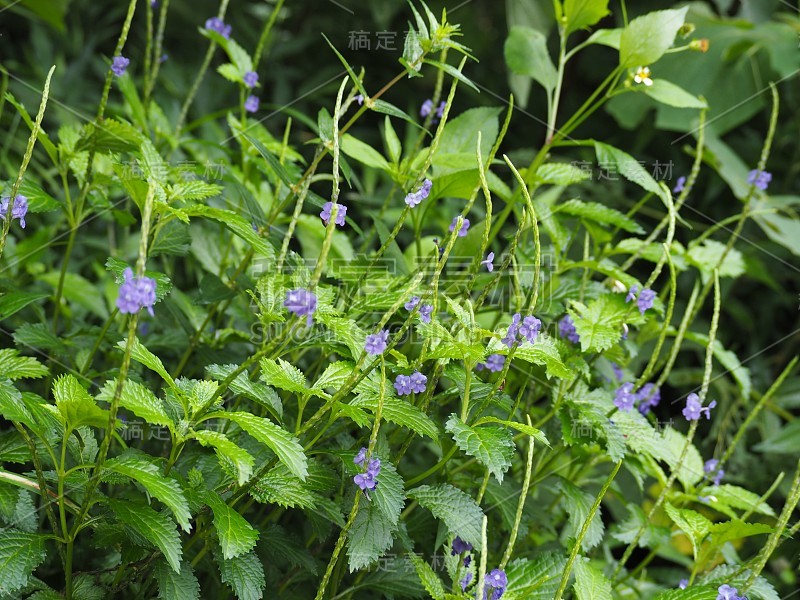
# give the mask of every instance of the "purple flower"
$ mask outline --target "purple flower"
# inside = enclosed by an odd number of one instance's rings
[[[473,577],[473,573],[469,572],[460,580],[460,584],[462,591],[463,592],[464,592],[471,582]]]
[[[11,219],[19,219],[20,225],[23,229],[26,227],[26,223],[25,219],[28,211],[28,205],[27,198],[19,193],[15,198],[11,211]],[[4,221],[7,217],[8,208],[10,201],[10,197],[3,197],[0,201],[0,217]]]
[[[142,308],[146,308],[151,316],[155,316],[152,307],[156,301],[156,280],[148,277],[135,278],[131,268],[126,268],[124,272],[124,281],[120,287],[116,305],[120,312],[126,314],[133,314],[138,312]]]
[[[353,460],[354,464],[361,466],[365,462],[366,458],[367,448],[363,446]]]
[[[637,301],[637,305],[642,315],[646,312],[645,311],[653,307],[654,300],[657,294],[652,290],[648,288],[644,288],[640,294]]]
[[[659,404],[661,398],[660,395],[660,390],[652,383],[647,383],[637,392],[637,400],[640,402],[638,408],[641,414],[645,415],[649,413],[653,408]]]
[[[470,226],[470,221],[464,217],[461,227],[457,233],[458,237],[466,237],[467,233]],[[458,217],[454,217],[449,227],[450,232],[454,231],[458,221]]]
[[[376,479],[380,472],[381,468],[381,462],[379,458],[373,458],[369,460],[367,468],[367,474]]]
[[[498,372],[502,371],[505,361],[505,356],[500,354],[493,354],[486,358],[486,362],[477,364],[476,367],[477,370],[482,370],[486,369],[492,372]]]
[[[453,540],[452,545],[451,554],[454,556],[459,555],[472,550],[473,548],[472,544],[463,540],[458,536]]]
[[[246,100],[244,107],[246,111],[250,113],[254,113],[258,111],[260,103],[260,98],[254,95],[249,95]]]
[[[287,291],[284,306],[292,313],[298,316],[307,316],[307,324],[310,328],[317,305],[317,299],[315,294],[303,288],[299,288],[293,290]]]
[[[360,473],[354,476],[354,481],[358,486],[361,490],[366,492],[375,489],[377,482],[374,477],[368,473]]]
[[[680,580],[678,585],[679,589],[686,589],[687,586],[688,588],[689,580],[684,578]]]
[[[637,396],[633,392],[633,383],[628,382],[623,384],[616,390],[614,404],[617,408],[628,413],[633,407]]]
[[[253,71],[248,71],[243,78],[244,85],[248,88],[252,88],[256,86],[258,82],[259,77],[257,73]]]
[[[719,469],[712,480],[712,484],[715,486],[719,486],[723,477],[724,477],[725,473],[724,469]]]
[[[749,172],[747,179],[747,183],[753,185],[760,190],[766,190],[772,178],[772,174],[766,171],[761,171],[756,169]]]
[[[580,338],[576,330],[573,320],[568,314],[559,321],[559,335],[563,338],[573,343],[580,343]]]
[[[419,204],[429,196],[432,186],[432,181],[426,178],[416,192],[409,192],[405,198],[405,202],[409,207],[413,208]]]
[[[411,311],[419,304],[420,300],[421,299],[417,296],[412,296],[409,301],[405,303],[404,307],[408,310]]]
[[[627,302],[625,303],[630,302],[636,298],[636,295],[638,291],[638,286],[635,285],[630,288],[625,300]]]
[[[166,62],[168,59],[168,54],[165,53],[160,57],[159,62],[162,63]]]
[[[622,370],[617,364],[612,362],[611,365],[614,375],[618,381],[622,381],[624,375]]]
[[[537,318],[533,316],[526,316],[522,321],[522,323],[519,328],[519,334],[531,344],[534,344],[541,327],[541,321]]]
[[[205,23],[205,29],[216,32],[226,39],[229,39],[231,32],[231,25],[226,25],[222,19],[218,17],[213,17],[208,19]]]
[[[430,323],[433,310],[433,305],[429,304],[425,304],[419,309],[420,318],[423,323]]]
[[[441,101],[436,111],[435,118],[434,122],[438,122],[442,117],[445,109],[446,107],[446,103],[445,101]]]
[[[673,193],[677,194],[683,191],[687,178],[684,176],[680,176],[677,180],[675,187],[673,189]]]
[[[406,395],[412,393],[411,379],[410,376],[402,375],[398,375],[398,376],[393,384],[396,390],[398,395]]]
[[[466,568],[468,568],[471,563],[472,557],[472,556],[468,554],[468,555],[463,558],[463,566]]]
[[[705,413],[707,419],[710,419],[710,410],[716,406],[716,401],[712,401],[707,407],[703,407],[696,393],[690,393],[687,397],[686,406],[682,411],[682,413],[687,420],[692,421],[699,420],[702,414]]]
[[[488,271],[491,272],[494,270],[493,261],[495,256],[494,252],[489,252],[485,260],[480,262],[481,265],[485,265]]]
[[[718,595],[716,600],[746,600],[746,598],[738,595],[738,589],[731,586],[727,584],[723,584],[718,589]]]
[[[415,393],[421,393],[425,392],[427,384],[427,377],[423,374],[418,371],[411,374],[409,383],[411,387],[411,391]]]
[[[328,225],[331,215],[333,207],[333,202],[328,202],[323,205],[323,209],[319,215],[326,226]],[[337,212],[335,222],[336,225],[340,226],[344,226],[346,217],[347,207],[337,203]]]
[[[158,6],[159,5],[158,0],[151,0],[150,5],[153,9],[157,8]]]
[[[710,459],[704,462],[704,474],[710,474],[716,470],[719,463],[718,459]]]
[[[719,466],[719,461],[716,459],[710,459],[704,463],[704,472],[709,479],[711,480],[714,486],[719,486],[721,481],[725,474],[725,472],[722,468],[718,468]],[[708,477],[708,476],[714,473],[713,477]]]
[[[433,107],[433,102],[431,99],[427,99],[422,103],[420,110],[420,116],[424,118],[431,114]]]
[[[111,67],[112,72],[117,76],[120,77],[124,75],[129,64],[130,64],[130,60],[122,56],[114,56]]]
[[[507,589],[508,581],[505,571],[498,569],[494,569],[486,576],[484,593],[484,597],[488,600],[499,600]],[[490,589],[492,592],[489,597],[488,593]]]
[[[508,328],[506,336],[501,340],[508,348],[512,348],[516,340],[517,334],[519,329],[519,325],[521,318],[520,313],[515,313],[512,317],[512,321]]]
[[[362,107],[364,100],[364,96],[361,94],[357,94],[354,99],[356,100],[360,107],[361,105]]]
[[[388,345],[388,340],[389,334],[388,330],[382,330],[377,333],[368,335],[366,338],[365,349],[368,354],[377,355],[382,354],[386,349]]]

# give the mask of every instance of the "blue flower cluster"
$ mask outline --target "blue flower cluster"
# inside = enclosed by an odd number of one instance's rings
[[[362,467],[366,464],[366,470],[354,476],[354,482],[360,489],[366,493],[375,489],[378,483],[377,478],[381,469],[381,463],[379,458],[372,458],[367,461],[367,447],[362,447],[359,452],[353,460],[356,465]]]

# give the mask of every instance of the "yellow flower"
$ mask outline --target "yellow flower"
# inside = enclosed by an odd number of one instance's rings
[[[645,66],[646,67],[638,67],[635,74],[634,79],[635,83],[642,83],[646,86],[650,86],[653,84],[653,80],[649,77],[651,73],[649,68]]]

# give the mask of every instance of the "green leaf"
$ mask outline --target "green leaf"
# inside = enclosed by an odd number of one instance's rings
[[[158,512],[148,506],[121,500],[109,500],[111,508],[119,520],[160,550],[175,573],[181,573],[181,563],[182,549],[180,537],[174,523],[166,514]]]
[[[336,361],[327,365],[323,373],[318,378],[313,387],[315,389],[321,391],[325,389],[338,389],[349,379],[353,372],[355,364],[348,361]]]
[[[393,528],[397,526],[404,503],[405,497],[403,479],[397,472],[393,464],[387,460],[383,460],[381,464],[381,468],[379,476],[379,485],[370,494],[371,499],[386,518]]]
[[[457,415],[452,413],[446,424],[446,430],[451,433],[458,447],[467,454],[474,457],[490,471],[501,484],[503,479],[503,473],[510,467],[515,448],[512,435],[507,429],[496,427],[471,427],[463,422]]]
[[[382,155],[376,150],[370,146],[349,134],[344,134],[341,139],[340,144],[341,151],[345,154],[368,166],[382,170],[389,171],[390,165]]]
[[[35,358],[26,356],[20,356],[18,350],[11,348],[0,349],[0,377],[5,377],[13,381],[18,379],[27,378],[37,379],[48,374],[48,369]]]
[[[260,600],[263,596],[263,592],[266,586],[266,582],[263,567],[255,552],[251,552],[231,559],[226,559],[222,557],[217,558],[222,581],[232,589],[239,600]]]
[[[223,191],[223,187],[216,184],[212,184],[201,180],[189,180],[171,184],[167,190],[167,195],[169,200],[190,200],[194,201],[201,200],[220,195]]]
[[[611,583],[600,570],[594,567],[587,561],[579,559],[574,565],[575,577],[574,589],[578,600],[612,600],[612,590]]]
[[[709,520],[699,513],[690,509],[678,509],[668,502],[665,505],[665,510],[672,520],[689,538],[692,544],[695,558],[697,558],[699,545],[702,540],[710,531],[712,524]]]
[[[252,223],[234,211],[217,208],[206,205],[202,205],[196,204],[183,209],[189,217],[193,216],[202,217],[214,220],[222,224],[234,234],[243,240],[259,255],[269,258],[273,258],[275,254],[273,247],[263,238],[252,229]]]
[[[730,248],[720,266],[720,260],[726,251],[726,245],[706,238],[701,244],[690,245],[686,253],[689,263],[695,266],[702,273],[704,281],[711,277],[715,268],[719,265],[719,277],[726,277],[737,278],[745,272],[745,264],[741,252],[734,248]]]
[[[305,480],[308,473],[307,466],[307,459],[300,444],[296,438],[277,425],[265,418],[258,417],[246,412],[224,412],[210,414],[208,418],[225,418],[233,421],[254,438],[269,447],[296,477]]]
[[[560,478],[558,484],[563,494],[565,508],[569,515],[569,519],[563,531],[563,538],[570,540],[576,539],[587,518],[595,498],[587,492],[583,491],[566,479]],[[592,520],[582,541],[581,547],[585,551],[590,550],[602,541],[604,526],[601,515],[601,511],[599,507]]]
[[[557,72],[552,62],[547,48],[545,35],[539,31],[529,27],[513,26],[505,42],[504,49],[505,60],[510,70],[514,73],[531,77],[539,83],[549,92],[554,88],[557,80]]]
[[[192,435],[204,446],[208,446],[213,447],[221,463],[226,460],[231,462],[234,466],[237,474],[237,481],[239,485],[244,485],[251,477],[255,460],[245,449],[239,447],[226,436],[220,432],[209,430],[196,430]]]
[[[642,86],[634,89],[640,90],[660,103],[679,108],[693,108],[700,109],[707,108],[707,103],[701,99],[688,92],[679,86],[672,83],[666,80],[657,78],[653,80],[653,84],[649,86]]]
[[[63,289],[63,297],[70,302],[80,306],[90,312],[104,321],[109,317],[109,313],[104,298],[102,294],[92,293],[87,293],[87,290],[94,290],[94,284],[77,273],[67,272],[65,275]],[[55,271],[36,276],[40,280],[56,289],[60,278],[60,273]]]
[[[757,452],[771,454],[786,454],[795,455],[800,453],[800,420],[795,420],[785,425],[775,433],[771,433],[762,441],[752,448]]]
[[[390,521],[379,507],[373,502],[361,501],[355,518],[352,525],[347,534],[348,544],[347,550],[349,570],[353,572],[361,569],[373,563],[387,550],[392,546],[394,529]]]
[[[545,163],[538,168],[535,173],[535,180],[547,184],[563,186],[571,185],[583,181],[591,179],[592,175],[589,171],[569,163]]]
[[[82,425],[89,425],[94,427],[103,428],[107,427],[109,419],[109,413],[98,406],[93,398],[73,375],[65,374],[54,381],[53,388],[53,395],[59,411],[70,428],[74,429]]]
[[[655,11],[633,19],[623,31],[620,40],[620,65],[624,68],[647,66],[659,60],[672,45],[678,30],[683,26],[688,6],[679,9]]]
[[[124,382],[123,389],[120,398],[120,406],[130,411],[148,423],[167,427],[171,430],[175,431],[175,423],[168,414],[162,401],[145,386],[129,379]],[[98,395],[99,400],[111,403],[118,380],[108,380]]]
[[[545,367],[547,377],[570,378],[573,372],[564,364],[559,351],[552,338],[544,333],[540,333],[532,345],[526,341],[516,348],[514,358]],[[489,350],[494,353],[507,354],[508,350],[496,337],[489,342]]]
[[[583,202],[577,199],[573,199],[558,205],[555,212],[564,213],[594,222],[604,226],[612,226],[617,227],[631,233],[644,233],[643,228],[631,218],[616,210],[596,202]]]
[[[752,536],[772,533],[775,529],[768,525],[760,523],[749,523],[736,519],[726,522],[713,524],[709,529],[710,539],[710,545],[717,551],[724,543],[741,539]]]
[[[457,488],[449,484],[440,484],[432,486],[424,485],[408,491],[408,497],[417,501],[419,505],[430,510],[434,517],[444,522],[451,534],[457,535],[474,546],[477,551],[481,551],[481,534],[483,511],[473,498]]]
[[[762,500],[759,495],[735,485],[727,484],[723,484],[718,486],[713,486],[706,487],[698,491],[698,495],[707,496],[713,495],[716,499],[716,501],[731,507],[746,511],[752,511],[769,516],[774,517],[775,513],[771,506]]]
[[[382,414],[383,419],[409,429],[420,435],[428,437],[438,442],[439,436],[439,431],[435,423],[423,412],[408,401],[388,396],[384,398]],[[350,402],[348,406],[359,408],[366,408],[374,414],[377,410],[378,400],[377,394],[361,394]]]
[[[550,444],[543,432],[531,426],[514,421],[504,420],[491,416],[481,418],[479,423],[490,422],[501,424],[507,427],[513,428],[532,437],[533,437],[550,448]]]
[[[45,545],[45,536],[6,529],[0,531],[0,594],[9,595],[26,586],[34,569],[43,562],[46,556]]]
[[[669,202],[668,192],[663,189],[643,166],[630,155],[625,152],[605,143],[594,141],[595,152],[599,164],[607,168],[616,167],[616,172],[620,174],[626,179],[661,198],[666,202]]]
[[[105,469],[129,477],[145,488],[149,494],[153,496],[170,508],[182,529],[187,532],[191,531],[189,505],[178,482],[161,474],[157,466],[136,455],[125,455],[106,461]]]
[[[455,79],[463,83],[477,92],[480,93],[480,89],[457,68],[449,64],[426,58],[422,61],[443,71]]]
[[[267,358],[262,358],[260,364],[262,372],[261,379],[267,384],[291,392],[305,395],[310,392],[305,376],[301,371],[286,361],[280,358],[276,360]]]
[[[225,502],[215,492],[211,491],[204,495],[205,501],[212,510],[213,514],[213,523],[218,535],[219,544],[224,558],[229,559],[243,555],[253,549],[260,535],[245,518]]]
[[[158,583],[159,594],[158,598],[165,600],[200,600],[200,585],[196,577],[193,572],[191,565],[188,561],[182,561],[180,565],[180,572],[175,572],[166,561],[158,560],[154,566],[154,575]]]
[[[156,280],[156,299],[159,301],[166,297],[172,289],[172,284],[170,279],[164,274],[159,272],[146,270],[143,275]],[[117,284],[122,284],[124,280],[124,273],[125,269],[131,267],[126,262],[109,256],[105,265],[108,271],[113,272]]]
[[[564,0],[562,20],[564,24],[566,36],[577,30],[587,28],[595,24],[611,12],[608,9],[608,0]]]
[[[398,163],[402,154],[402,144],[392,124],[390,117],[387,114],[384,119],[384,141],[393,163]]]
[[[176,387],[175,382],[165,369],[160,359],[151,352],[136,338],[134,339],[131,358],[159,374],[172,388]],[[127,339],[120,341],[117,345],[124,353],[127,342]]]
[[[0,320],[5,320],[20,310],[33,303],[46,298],[50,297],[50,294],[40,293],[18,292],[8,292],[0,296]]]
[[[503,600],[552,600],[555,596],[567,559],[553,553],[544,553],[534,560],[524,559],[515,559],[507,566],[508,587],[506,592],[503,596]]]
[[[283,406],[280,398],[273,388],[250,380],[247,372],[242,372],[229,384],[229,389],[233,392],[247,397],[266,407],[279,421],[282,417],[283,413]],[[232,364],[224,365],[210,365],[206,367],[206,371],[209,377],[221,381],[225,379],[238,368],[238,365]]]
[[[35,431],[39,428],[31,413],[22,400],[22,394],[13,385],[9,380],[0,379],[0,415],[9,420],[24,424]]]
[[[569,311],[572,314],[576,330],[580,337],[581,348],[583,352],[601,352],[608,349],[621,340],[623,331],[622,324],[627,320],[626,315],[630,314],[629,307],[625,302],[623,294],[607,293],[594,299],[585,307],[579,303],[573,303],[573,309]],[[630,316],[639,315],[637,311]]]
[[[413,564],[419,578],[425,589],[434,600],[443,600],[445,597],[445,589],[439,577],[435,572],[432,567],[419,556],[413,553],[409,553],[408,557]]]

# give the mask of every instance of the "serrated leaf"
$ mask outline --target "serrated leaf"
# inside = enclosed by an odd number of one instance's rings
[[[588,516],[595,498],[590,494],[582,490],[564,478],[560,478],[558,484],[563,494],[564,504],[569,518],[562,534],[565,539],[576,539]],[[581,546],[584,551],[590,550],[602,541],[604,526],[601,515],[601,507],[595,513],[584,537]]]
[[[213,447],[221,462],[225,460],[231,461],[235,467],[237,475],[237,481],[239,485],[244,485],[251,477],[255,460],[245,449],[239,447],[226,436],[220,432],[209,430],[198,430],[193,432],[193,436],[204,446],[209,446]]]
[[[499,427],[487,426],[472,427],[466,424],[456,414],[451,414],[446,424],[445,429],[452,434],[457,445],[465,453],[475,458],[493,474],[499,483],[502,483],[504,472],[510,467],[515,448],[512,435],[508,430]]]
[[[555,211],[559,213],[564,213],[594,222],[604,226],[613,226],[622,229],[631,233],[643,233],[644,231],[641,226],[632,219],[620,212],[597,202],[583,202],[576,199],[572,199],[559,205]]]
[[[514,559],[507,567],[508,586],[503,598],[510,600],[552,600],[555,596],[567,559],[553,553],[544,553],[533,560],[525,559]]]
[[[168,427],[171,431],[175,429],[175,423],[167,413],[162,401],[145,386],[137,382],[127,379],[124,384],[120,398],[120,406],[132,412],[133,414],[151,424]],[[111,403],[118,380],[108,380],[98,395],[98,400]]]
[[[712,524],[709,520],[699,513],[690,509],[678,509],[668,502],[665,505],[665,510],[672,520],[689,538],[692,544],[695,557],[697,557],[700,542],[707,535],[711,528]]]
[[[45,536],[6,529],[0,531],[0,594],[6,595],[11,594],[28,584],[32,572],[46,558],[45,543]]]
[[[213,514],[213,523],[218,535],[219,544],[224,558],[229,559],[243,555],[253,549],[260,535],[245,518],[225,502],[211,490],[205,494],[205,501],[212,510]]]
[[[620,65],[625,68],[650,65],[659,60],[672,45],[679,30],[683,25],[688,7],[684,7],[679,9],[655,11],[636,18],[630,21],[621,34],[620,45]]]
[[[269,259],[274,258],[275,252],[273,248],[267,241],[254,231],[250,222],[239,214],[233,211],[213,207],[206,205],[196,204],[183,208],[187,215],[207,218],[219,222],[234,234],[246,242],[256,253]]]
[[[594,141],[595,152],[599,164],[609,168],[613,168],[626,179],[661,198],[665,202],[669,202],[668,192],[664,190],[644,167],[629,154],[613,146],[600,142]]]
[[[108,425],[109,417],[108,411],[102,409],[96,404],[95,400],[86,390],[73,375],[65,374],[54,381],[53,388],[53,394],[56,404],[61,415],[71,428],[76,428],[82,425],[88,425],[100,428],[104,428]]]
[[[13,380],[28,378],[36,379],[44,376],[48,374],[48,369],[35,358],[26,356],[20,356],[17,350],[10,348],[0,349],[0,377],[4,377]]]
[[[575,577],[574,589],[578,600],[612,600],[612,589],[611,582],[606,578],[604,574],[589,563],[579,559],[574,565]]]
[[[562,359],[558,348],[551,337],[541,332],[533,345],[526,341],[519,345],[514,354],[514,358],[545,367],[546,377],[568,378],[572,377],[572,372],[565,364]],[[507,349],[496,337],[490,341],[488,348],[490,353],[507,354]]]
[[[239,600],[260,600],[263,596],[263,592],[266,586],[266,582],[263,567],[255,552],[252,551],[246,554],[230,559],[219,557],[217,559],[222,581],[232,589]]]
[[[417,501],[419,505],[430,510],[434,517],[443,521],[451,533],[472,544],[477,551],[481,551],[481,532],[483,512],[474,499],[462,491],[449,484],[441,484],[432,486],[424,485],[408,491],[407,496]]]
[[[313,387],[317,390],[321,390],[333,388],[338,390],[347,380],[352,375],[354,368],[354,364],[348,361],[336,361],[328,365],[325,370],[318,378]]]
[[[775,513],[771,506],[761,500],[759,495],[738,486],[727,484],[723,484],[719,486],[706,487],[698,491],[698,495],[706,496],[713,495],[719,502],[731,507],[747,511],[753,511],[765,515],[774,517]]]
[[[428,437],[438,442],[439,436],[439,431],[435,423],[424,413],[418,408],[406,400],[396,398],[387,395],[383,400],[382,419],[410,429],[420,435]],[[368,394],[360,394],[347,405],[354,408],[366,408],[374,414],[377,410],[379,400],[376,395]]]
[[[349,570],[353,572],[369,565],[376,561],[392,545],[394,528],[381,509],[374,502],[361,501],[355,518],[352,525],[347,534],[348,542],[347,550]]]
[[[300,444],[296,438],[280,427],[265,418],[258,417],[246,412],[221,412],[211,414],[208,418],[225,418],[233,421],[254,438],[269,447],[288,468],[293,474],[304,481],[308,473],[307,466],[307,459]]]
[[[625,302],[623,294],[617,294],[607,293],[592,300],[589,305],[584,307],[578,303],[574,303],[570,313],[573,317],[576,330],[580,338],[582,352],[601,352],[608,349],[621,340],[623,332],[622,323],[634,321],[638,315],[638,311],[630,312],[629,307]]]
[[[129,477],[144,487],[150,495],[154,496],[170,508],[182,529],[187,532],[191,531],[189,506],[181,488],[177,481],[161,474],[157,466],[136,455],[125,455],[106,461],[105,469]]]
[[[140,342],[138,338],[135,338],[131,354],[131,358],[159,374],[171,387],[175,388],[175,382],[165,369],[160,359],[151,352]],[[121,341],[116,345],[124,352],[127,343],[127,339]]]
[[[50,294],[40,293],[18,292],[8,292],[0,296],[0,320],[5,320],[20,310],[33,303],[46,298],[50,297]]]
[[[404,486],[402,477],[398,474],[393,464],[387,460],[383,460],[378,478],[379,483],[376,487],[370,494],[371,499],[383,514],[393,528],[398,524],[399,518],[404,504],[405,494]]]
[[[220,195],[224,189],[220,186],[199,180],[189,180],[170,185],[167,191],[168,200],[201,200]]]
[[[304,374],[298,369],[283,359],[275,359],[262,358],[260,364],[262,373],[260,378],[267,384],[288,391],[304,395],[310,392]]]
[[[283,406],[280,398],[274,389],[263,384],[251,381],[246,372],[242,372],[229,384],[229,390],[237,394],[243,395],[257,402],[268,409],[277,419],[281,419],[283,415]],[[207,375],[221,382],[225,379],[239,367],[234,364],[218,365],[209,365],[206,369]]]
[[[538,168],[535,173],[535,179],[543,183],[554,185],[565,186],[570,185],[591,179],[592,175],[590,171],[582,169],[570,163],[545,163]]]
[[[110,500],[110,506],[117,517],[121,522],[130,527],[142,537],[161,550],[169,564],[175,573],[181,573],[181,565],[182,549],[180,537],[174,523],[166,514],[158,512],[148,506],[121,500]]]
[[[501,424],[507,427],[513,428],[532,437],[533,437],[549,447],[551,446],[544,433],[541,431],[529,425],[507,420],[504,420],[491,416],[481,418],[480,423],[487,422],[491,422]]]
[[[421,582],[427,591],[434,600],[443,600],[445,596],[445,589],[439,577],[435,572],[432,567],[419,556],[413,553],[409,553],[408,557],[413,565]]]
[[[165,600],[200,600],[200,585],[196,577],[193,572],[191,565],[188,561],[182,561],[180,565],[180,572],[175,572],[167,562],[159,560],[154,566],[154,575],[158,583],[159,594],[158,598]]]

